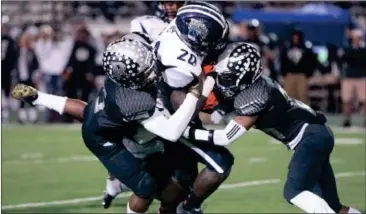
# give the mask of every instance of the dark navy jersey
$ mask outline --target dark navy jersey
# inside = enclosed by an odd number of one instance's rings
[[[282,87],[276,82],[268,77],[262,76],[254,83],[246,89],[242,90],[235,98],[234,103],[234,108],[237,114],[241,116],[259,116],[255,124],[255,128],[260,130],[280,141],[286,144],[295,138],[299,132],[302,126],[306,123],[315,123],[319,124],[327,122],[325,118],[321,113],[315,111],[305,104],[288,96]]]
[[[124,88],[110,80],[107,79],[104,87],[99,92],[96,98],[88,104],[84,112],[84,124],[89,130],[106,138],[111,140],[116,139],[121,139],[121,137],[131,135],[136,131],[139,126],[138,121],[146,119],[153,115],[156,105],[156,89],[152,89],[151,91],[142,91]]]

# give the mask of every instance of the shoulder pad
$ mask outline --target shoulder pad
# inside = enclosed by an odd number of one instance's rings
[[[113,93],[107,93],[106,101],[106,108],[109,112],[108,111],[109,115],[120,115],[121,119],[129,122],[142,119],[146,119],[150,117],[153,113],[155,109],[156,103],[156,98],[150,93],[143,91],[134,90],[121,87],[117,87],[113,97]]]
[[[264,79],[260,78],[253,84],[247,88],[243,90],[235,97],[234,102],[234,108],[237,112],[239,115],[246,116],[252,116],[257,115],[260,113],[269,106],[270,106],[270,89]]]

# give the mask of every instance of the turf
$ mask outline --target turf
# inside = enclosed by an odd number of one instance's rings
[[[44,213],[125,213],[126,197],[117,198],[111,208],[107,210],[102,209],[100,200],[70,204],[36,206],[38,207],[9,208],[9,205],[15,205],[27,203],[47,202],[99,196],[104,189],[106,175],[106,171],[92,155],[83,144],[78,127],[56,126],[23,126],[9,125],[2,128],[2,212],[7,213],[21,212]],[[282,145],[273,143],[267,136],[259,132],[249,132],[229,148],[235,155],[235,164],[231,175],[224,184],[233,184],[240,183],[245,185],[219,190],[207,200],[203,206],[204,212],[211,213],[229,212],[252,213],[256,212],[267,213],[282,212],[301,213],[300,210],[288,204],[282,197],[282,190],[291,153]],[[336,132],[336,138],[342,142],[357,142],[353,144],[337,144],[334,150],[331,161],[333,163],[334,171],[341,176],[337,178],[339,194],[343,203],[364,211],[366,210],[365,199],[365,133],[342,133]],[[264,184],[260,182],[253,186],[245,182],[271,180],[272,183]],[[149,211],[155,214],[159,203],[155,202]]]

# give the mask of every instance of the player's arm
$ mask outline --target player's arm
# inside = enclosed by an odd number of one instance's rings
[[[234,107],[238,115],[228,123],[224,129],[212,130],[204,130],[196,129],[189,127],[185,130],[184,135],[188,139],[201,141],[216,145],[225,146],[229,145],[243,135],[255,124],[257,120],[259,115],[266,109],[270,106],[270,97],[268,92],[264,90],[258,89],[246,89],[246,91],[243,91],[239,94],[237,96],[234,101]],[[260,96],[254,96],[253,90],[261,90],[256,92]]]
[[[247,132],[255,123],[257,119],[257,116],[237,116],[229,122],[224,129],[212,130],[204,130],[187,127],[184,133],[184,137],[190,139],[190,140],[207,142],[207,143],[221,146],[225,146],[229,145]]]
[[[157,110],[154,113],[151,117],[145,120],[141,121],[141,123],[144,127],[146,129],[150,132],[155,134],[167,140],[174,142],[178,140],[181,136],[189,123],[195,111],[198,99],[201,93],[202,82],[200,81],[197,85],[190,88],[189,91],[182,104],[174,114],[168,119],[161,111]]]

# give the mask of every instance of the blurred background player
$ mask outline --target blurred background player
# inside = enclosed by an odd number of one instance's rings
[[[176,16],[178,9],[185,3],[182,1],[158,1],[156,2],[152,2],[152,7],[155,11],[155,15],[149,15],[141,16],[136,18],[131,21],[130,32],[139,32],[148,34],[154,41],[158,36],[164,29]]]

